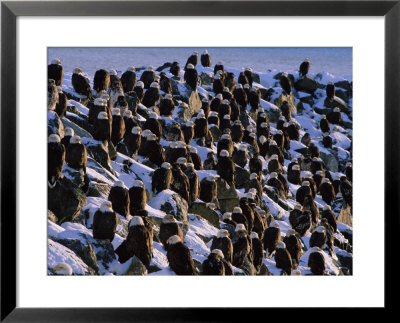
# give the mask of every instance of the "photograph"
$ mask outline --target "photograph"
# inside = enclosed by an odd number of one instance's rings
[[[195,275],[256,276],[353,276],[353,170],[353,47],[47,47],[47,180],[40,184],[47,185],[47,275],[146,276]]]

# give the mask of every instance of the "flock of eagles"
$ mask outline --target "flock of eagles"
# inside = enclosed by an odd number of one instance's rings
[[[220,62],[214,65],[207,97],[201,96],[201,108],[193,112],[191,119],[169,129],[169,134],[164,133],[161,118],[170,118],[179,104],[172,88],[173,81],[184,85],[191,92],[197,93],[202,82],[196,67],[200,66],[212,68],[212,59],[206,50],[200,55],[196,52],[191,55],[184,66],[174,62],[160,72],[154,70],[152,66],[140,70],[130,67],[122,73],[98,69],[91,83],[79,67],[73,70],[72,83],[75,92],[83,98],[88,111],[88,119],[93,139],[114,146],[117,151],[131,158],[138,156],[148,159],[153,167],[151,193],[155,196],[164,190],[173,190],[190,205],[199,200],[218,210],[217,177],[229,187],[236,187],[237,165],[250,174],[244,194],[232,209],[220,214],[220,228],[212,240],[209,254],[198,269],[195,265],[190,250],[186,245],[181,226],[173,214],[165,214],[155,236],[154,224],[149,218],[146,209],[148,193],[142,180],[134,180],[132,187],[126,187],[123,181],[116,181],[109,192],[108,198],[94,214],[92,229],[93,238],[110,242],[114,239],[119,215],[130,219],[127,237],[115,250],[118,262],[123,264],[135,255],[148,269],[153,256],[153,241],[161,242],[166,252],[170,269],[178,275],[234,275],[235,267],[240,269],[246,264],[252,264],[256,273],[260,272],[264,259],[273,259],[283,275],[302,275],[297,268],[304,249],[303,237],[310,233],[308,267],[313,275],[326,275],[326,257],[333,255],[334,239],[338,226],[337,215],[333,211],[333,204],[338,197],[351,207],[352,201],[352,166],[349,161],[342,170],[343,177],[334,176],[321,159],[318,147],[307,132],[301,135],[301,127],[295,118],[296,113],[285,99],[278,107],[281,113],[273,134],[267,112],[260,105],[261,93],[255,84],[255,73],[248,67],[236,77]],[[56,134],[48,136],[48,189],[52,190],[63,176],[63,168],[65,164],[86,176],[88,155],[86,146],[71,128],[66,127],[62,138]],[[54,111],[61,118],[66,115],[68,98],[62,89],[64,71],[61,60],[55,58],[48,66],[48,109]],[[331,126],[341,125],[341,110],[346,109],[346,104],[335,95],[335,85],[331,82],[324,89],[328,101],[333,103],[318,125],[323,133],[322,146],[332,148]],[[290,229],[283,235],[279,223],[271,215],[263,199],[266,189],[272,190],[280,200],[296,200],[295,207],[289,210]],[[313,95],[313,88],[302,88],[302,80],[313,81],[309,74],[310,62],[307,58],[300,64],[298,77],[296,81],[286,73],[281,73],[279,80],[283,95],[290,98],[293,90],[307,92]],[[300,158],[293,158],[284,166],[291,141],[298,141],[307,147]],[[198,144],[212,149],[203,160],[191,143],[196,140]],[[71,274],[72,270],[67,263],[61,262],[53,269],[56,274]],[[214,170],[219,176],[208,176],[200,180],[197,174],[198,170]],[[241,115],[252,113],[252,123],[243,126]],[[147,118],[139,117],[138,104],[148,110]],[[325,202],[324,208],[318,208],[314,200],[317,196]],[[217,141],[210,130],[216,126],[221,133]],[[161,138],[173,138],[168,147],[161,145]],[[298,187],[294,195],[289,190],[290,182]],[[87,179],[81,189],[86,192],[89,184]],[[128,103],[127,96],[135,98],[135,104]]]

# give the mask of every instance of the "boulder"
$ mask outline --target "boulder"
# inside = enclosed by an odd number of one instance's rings
[[[257,274],[257,272],[254,266],[251,262],[247,257],[245,257],[244,262],[241,268],[244,272],[245,275],[248,275],[253,276]]]
[[[184,223],[188,223],[188,203],[180,195],[175,192],[171,190],[164,190],[152,198],[148,203],[152,207],[160,210],[168,214],[174,215],[175,219]]]
[[[50,136],[52,134],[56,134],[62,138],[64,134],[64,129],[63,124],[58,116],[56,112],[48,110],[48,127],[47,125],[48,132],[48,136]]]
[[[182,102],[175,108],[177,117],[179,118],[175,121],[177,121],[182,124],[186,122],[186,121],[190,121],[192,117],[192,115],[190,107],[186,103]]]
[[[351,227],[353,227],[352,220],[352,210],[350,206],[348,205],[343,205],[340,211],[337,221],[345,224]]]
[[[324,106],[333,110],[334,108],[338,107],[342,110],[340,111],[346,112],[348,111],[348,107],[346,103],[340,98],[338,96],[334,96],[332,99],[326,98],[324,101]]]
[[[338,157],[331,152],[330,154],[320,151],[320,158],[321,158],[328,169],[333,172],[338,172],[339,170],[339,162]]]
[[[209,131],[211,134],[214,142],[218,142],[222,134],[221,130],[215,125],[211,125],[209,128]]]
[[[131,275],[140,276],[147,275],[147,269],[140,260],[140,259],[135,256],[134,255],[131,259],[131,262],[126,274],[127,275]]]
[[[213,210],[212,208],[208,207],[206,203],[196,200],[189,209],[188,212],[192,214],[196,214],[204,218],[214,226],[218,228],[220,227],[219,221],[219,217],[218,213]]]
[[[197,110],[201,109],[202,105],[201,99],[199,93],[196,91],[198,90],[194,91],[185,83],[180,83],[179,82],[178,87],[180,98],[181,100],[189,105],[189,107],[191,115],[193,115]]]
[[[70,180],[64,176],[58,180],[54,188],[48,187],[48,209],[54,213],[58,219],[58,222],[61,223],[68,221],[73,221],[79,215],[82,208],[86,203],[86,197],[83,191],[76,185]]]
[[[272,77],[279,82],[281,78],[283,73],[281,72],[277,73],[277,74]],[[290,74],[289,72],[288,76],[292,83],[293,85],[294,83],[294,78],[293,74]]]
[[[281,115],[281,110],[276,106],[266,101],[264,101],[261,105],[264,109],[266,113],[268,116],[270,122],[275,123],[279,120],[279,118]],[[256,118],[253,119],[256,120]]]
[[[171,67],[172,65],[172,63],[168,62],[164,63],[161,67],[160,65],[156,70],[158,72],[160,72],[166,69]]]
[[[249,113],[246,111],[242,111],[244,110],[240,111],[240,115],[239,118],[242,124],[245,129],[247,128],[247,126],[251,124]]]
[[[112,167],[109,148],[113,147],[110,147],[108,142],[104,142],[93,140],[87,142],[86,147],[88,152],[88,156],[89,156],[96,160],[101,166],[114,175],[115,175],[115,172]]]
[[[282,103],[286,100],[291,111],[291,113],[297,113],[297,107],[295,99],[293,95],[293,93],[287,94],[288,93],[283,93],[276,99],[275,99],[274,103],[277,107],[281,107]]]
[[[298,91],[302,91],[310,93],[314,93],[318,88],[324,88],[324,86],[320,84],[315,80],[309,76],[307,74],[305,77],[298,80],[294,85],[295,89]]]
[[[182,85],[181,79],[178,77],[174,76],[170,78],[172,89],[173,95],[180,95],[179,88],[178,88],[181,83]]]
[[[200,80],[202,85],[212,85],[213,83],[213,79],[212,75],[208,73],[202,72],[200,76]]]
[[[273,275],[269,270],[267,266],[263,263],[262,263],[258,274],[256,274],[260,276],[264,275],[271,276]]]
[[[266,185],[263,188],[263,192],[272,200],[277,203],[278,203],[279,199],[278,193],[276,189],[273,187]]]
[[[109,268],[109,264],[110,264],[117,259],[114,250],[112,243],[107,241],[102,240],[98,240],[91,238],[91,241],[90,239],[92,245],[95,250],[98,263],[101,262],[102,265],[107,269]]]
[[[139,103],[139,99],[136,93],[137,92],[132,91],[131,92],[125,93],[125,98],[128,104],[128,108],[131,112],[132,110],[132,114],[135,115],[137,111],[137,107]]]
[[[237,165],[235,165],[236,173],[236,179],[235,184],[237,189],[245,188],[247,185],[250,179],[250,173],[245,169]]]
[[[92,136],[90,132],[84,129],[90,129],[91,126],[88,123],[87,126],[89,128],[83,128],[75,123],[76,122],[72,121],[68,118],[62,118],[61,120],[63,124],[64,128],[70,127],[71,128],[74,130],[75,135],[82,137],[92,138]]]
[[[160,121],[162,125],[162,137],[167,140],[170,141],[183,141],[182,133],[177,130],[181,129],[180,124],[177,122],[169,118],[163,117],[165,118],[160,118]]]
[[[87,196],[95,197],[99,197],[105,199],[107,199],[110,191],[111,189],[111,185],[107,183],[99,181],[91,181],[89,184],[88,190],[86,194],[87,194]]]
[[[222,214],[226,212],[232,212],[233,208],[239,205],[239,198],[236,190],[234,185],[230,185],[223,179],[219,177],[217,180],[217,184],[218,194],[217,196],[220,208]]]
[[[76,185],[81,188],[84,186],[85,182],[85,176],[83,172],[84,171],[79,171],[75,169],[71,168],[65,164],[62,171],[64,176],[66,177],[70,180]]]
[[[253,82],[260,83],[260,78],[259,74],[253,72]]]
[[[352,275],[352,271],[353,259],[352,254],[345,251],[341,251],[336,253],[340,266],[343,267],[342,269],[342,271],[345,275]],[[343,270],[343,269],[347,269],[345,270]]]
[[[345,80],[344,80],[342,81],[341,81],[334,83],[335,87],[338,88],[342,88],[348,91],[352,91],[352,85],[349,81]]]
[[[87,104],[89,101],[88,97],[87,97],[84,95],[79,94],[76,92],[75,91],[63,88],[63,92],[67,97],[69,100],[73,100],[85,106],[87,106]]]
[[[97,273],[98,273],[99,268],[95,251],[90,241],[83,236],[81,240],[79,239],[58,239],[53,237],[53,240],[59,243],[73,251],[81,258],[83,262],[91,268]]]
[[[49,220],[54,223],[57,223],[58,221],[57,217],[55,215],[52,211],[48,210],[48,220]]]

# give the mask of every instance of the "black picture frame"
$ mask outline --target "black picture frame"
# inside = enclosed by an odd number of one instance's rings
[[[400,102],[399,92],[400,84],[400,0],[394,1],[121,1],[90,2],[80,1],[68,2],[45,1],[41,2],[5,1],[1,3],[1,321],[10,322],[86,322],[169,321],[233,321],[238,319],[238,314],[244,309],[197,309],[175,308],[165,309],[143,308],[139,309],[103,308],[60,308],[54,309],[40,308],[16,308],[17,293],[16,288],[16,140],[16,20],[18,16],[201,16],[384,16],[385,22],[385,249],[385,308],[389,309],[394,305],[389,297],[390,290],[396,287],[399,274],[391,273],[390,258],[396,247],[391,243],[393,235],[399,232],[399,148],[399,131],[397,125],[399,120]],[[263,309],[251,309],[253,317],[264,314]]]

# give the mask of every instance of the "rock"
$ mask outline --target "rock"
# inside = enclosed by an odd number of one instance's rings
[[[86,130],[80,126],[79,126],[74,122],[70,120],[67,118],[62,118],[61,120],[63,124],[64,128],[70,127],[71,128],[74,130],[75,135],[82,137],[92,138],[92,136],[89,131]],[[88,123],[88,127],[90,128],[90,126]]]
[[[220,227],[219,220],[219,214],[209,207],[207,207],[206,203],[202,202],[197,202],[196,200],[189,209],[188,212],[192,214],[196,214],[199,215],[204,218],[214,226],[218,228]]]
[[[260,76],[256,73],[253,72],[253,82],[260,83]]]
[[[188,223],[188,217],[187,219],[188,211],[188,203],[180,195],[175,192],[171,190],[164,190],[152,198],[148,203],[152,208],[159,209],[165,213],[174,215],[175,219],[184,223]]]
[[[224,223],[221,223],[220,227],[222,228],[220,229],[224,229],[228,231],[231,238],[235,236],[235,227],[233,225]]]
[[[344,81],[341,81],[334,83],[335,87],[338,88],[342,88],[348,91],[352,91],[352,86],[350,82],[346,80],[342,80]]]
[[[314,101],[312,95],[309,95],[305,96],[301,96],[300,98],[300,102],[306,103],[311,106],[315,105],[314,104]]]
[[[349,101],[349,97],[348,92],[345,91],[340,89],[336,89],[335,91],[335,95],[346,102],[347,104]]]
[[[236,173],[236,180],[235,184],[237,189],[245,188],[247,185],[250,179],[250,175],[248,171],[241,167],[237,165],[235,165]]]
[[[352,210],[350,206],[348,205],[345,206],[343,205],[340,211],[337,221],[345,224],[351,227],[353,227],[352,220]]]
[[[177,122],[169,118],[163,117],[165,118],[160,118],[160,119],[162,126],[162,137],[167,140],[170,141],[183,141],[182,133],[177,129],[181,129],[180,124]]]
[[[117,179],[114,175],[103,167],[94,159],[89,155],[88,156],[88,163],[87,167],[89,167],[98,173],[102,175],[112,182],[116,181]],[[99,181],[98,179],[90,175],[90,173],[89,172],[88,176],[91,181]]]
[[[251,124],[249,113],[246,111],[241,111],[240,114],[239,118],[245,130],[247,127],[247,126]]]
[[[209,127],[209,130],[212,136],[214,142],[218,142],[222,134],[221,130],[215,125],[213,125]]]
[[[191,120],[192,116],[191,110],[187,104],[183,102],[184,103],[181,103],[175,108],[176,112],[177,117],[178,115],[178,119],[177,121],[182,124],[186,122]]]
[[[92,238],[90,241],[95,250],[98,263],[101,262],[103,266],[107,269],[108,269],[108,265],[117,259],[114,250],[112,243],[107,241],[101,240],[97,240]]]
[[[117,152],[115,147],[111,141],[108,142],[108,147],[109,155],[111,160],[115,160],[117,156]]]
[[[80,103],[85,106],[87,106],[87,104],[89,101],[88,97],[87,97],[84,95],[79,94],[72,90],[70,90],[63,88],[63,92],[67,97],[69,100],[73,100]]]
[[[62,138],[63,138],[64,132],[64,128],[60,118],[58,116],[56,112],[48,110],[48,127],[47,125],[48,132],[48,136],[50,136],[52,134],[56,134]]]
[[[324,152],[320,151],[320,158],[321,158],[328,169],[333,172],[338,172],[339,170],[339,161],[337,157],[331,153],[332,154],[327,154]]]
[[[264,102],[266,103],[266,107],[265,104],[263,107],[265,111],[268,116],[270,122],[275,123],[279,120],[279,118],[281,115],[281,111],[278,107],[274,105],[269,103],[270,102]],[[256,119],[257,118],[253,119],[256,120]]]
[[[146,268],[140,260],[140,259],[135,256],[134,255],[131,259],[131,263],[127,271],[126,275],[133,275],[140,276],[147,275],[147,270]]]
[[[48,188],[48,209],[54,213],[58,219],[58,223],[62,223],[68,221],[73,221],[79,215],[82,208],[86,203],[86,197],[84,193],[80,188],[67,178],[65,176],[58,180],[54,188]]]
[[[91,133],[92,131],[92,127],[94,127],[90,124],[87,116],[82,114],[76,114],[67,112],[65,118],[70,120],[70,121],[74,123],[81,128],[85,130],[86,130],[87,133]]]
[[[161,67],[160,65],[156,70],[158,72],[164,71],[163,70],[168,68],[172,66],[172,63],[168,62],[164,63]]]
[[[257,274],[257,272],[254,266],[247,257],[245,257],[244,262],[241,268],[244,272],[245,275],[248,275],[253,276]]]
[[[82,240],[76,239],[57,239],[53,237],[53,240],[63,245],[73,251],[81,258],[84,263],[90,267],[97,273],[99,268],[95,251],[92,245],[89,240],[83,237]]]
[[[263,188],[263,192],[272,200],[277,203],[279,202],[279,197],[277,192],[275,188],[267,185],[266,184]]]
[[[170,78],[172,89],[173,95],[180,95],[179,89],[179,85],[182,84],[181,81],[182,80],[178,77],[174,76],[175,77]]]
[[[239,198],[234,185],[229,186],[227,182],[223,179],[219,178],[217,180],[217,184],[218,194],[217,196],[220,207],[221,212],[222,214],[226,212],[232,212],[233,208],[239,205]]]
[[[333,99],[326,98],[324,101],[324,106],[333,110],[334,108],[338,107],[342,110],[340,111],[346,112],[348,111],[348,107],[346,103],[340,98],[336,96],[334,96]]]
[[[91,181],[88,188],[87,195],[87,196],[96,197],[100,197],[104,199],[107,199],[112,186],[104,182],[96,181]]]
[[[85,177],[83,171],[79,171],[75,169],[71,168],[65,164],[62,171],[64,176],[65,176],[70,180],[76,185],[81,188],[84,186],[85,182]]]
[[[341,266],[348,270],[342,270],[344,274],[351,275],[352,275],[352,270],[353,260],[352,255],[351,253],[343,252],[339,252],[341,253],[336,253],[336,255]]]
[[[96,160],[101,166],[114,175],[115,175],[115,172],[112,167],[109,148],[113,148],[109,146],[108,142],[104,142],[93,140],[88,142],[87,142],[86,146],[87,150],[89,156]]]
[[[277,74],[273,76],[273,78],[279,81],[280,81],[281,78],[283,73],[281,72],[277,73]],[[292,84],[294,84],[294,78],[293,74],[288,74],[289,79],[291,80]]]
[[[274,101],[274,103],[277,107],[281,107],[282,103],[286,100],[290,109],[291,113],[297,113],[297,107],[296,102],[294,98],[293,93],[289,94],[283,93]]]
[[[57,217],[55,215],[52,211],[48,210],[48,220],[49,220],[54,223],[57,223],[58,221]]]
[[[213,79],[212,75],[208,73],[202,72],[200,76],[200,80],[202,85],[212,85],[213,83]]]
[[[260,268],[259,273],[257,275],[261,276],[264,275],[270,276],[274,275],[272,274],[264,263],[263,262]]]
[[[311,76],[306,75],[305,77],[298,80],[294,85],[295,89],[298,91],[304,91],[309,93],[313,93],[319,88],[323,88],[325,87],[317,82],[317,81],[310,77]]]
[[[193,115],[197,110],[201,109],[202,105],[201,99],[199,93],[196,91],[198,90],[194,91],[185,83],[179,83],[178,86],[179,93],[181,100],[189,105],[189,107],[191,115]]]
[[[267,89],[263,87],[259,87],[258,89],[259,93],[260,91],[261,99],[265,99],[264,100],[268,97],[268,91]]]
[[[139,105],[139,99],[136,93],[137,92],[132,91],[131,92],[125,93],[125,98],[128,104],[128,109],[133,112],[131,113],[134,115],[136,114],[138,103]]]

